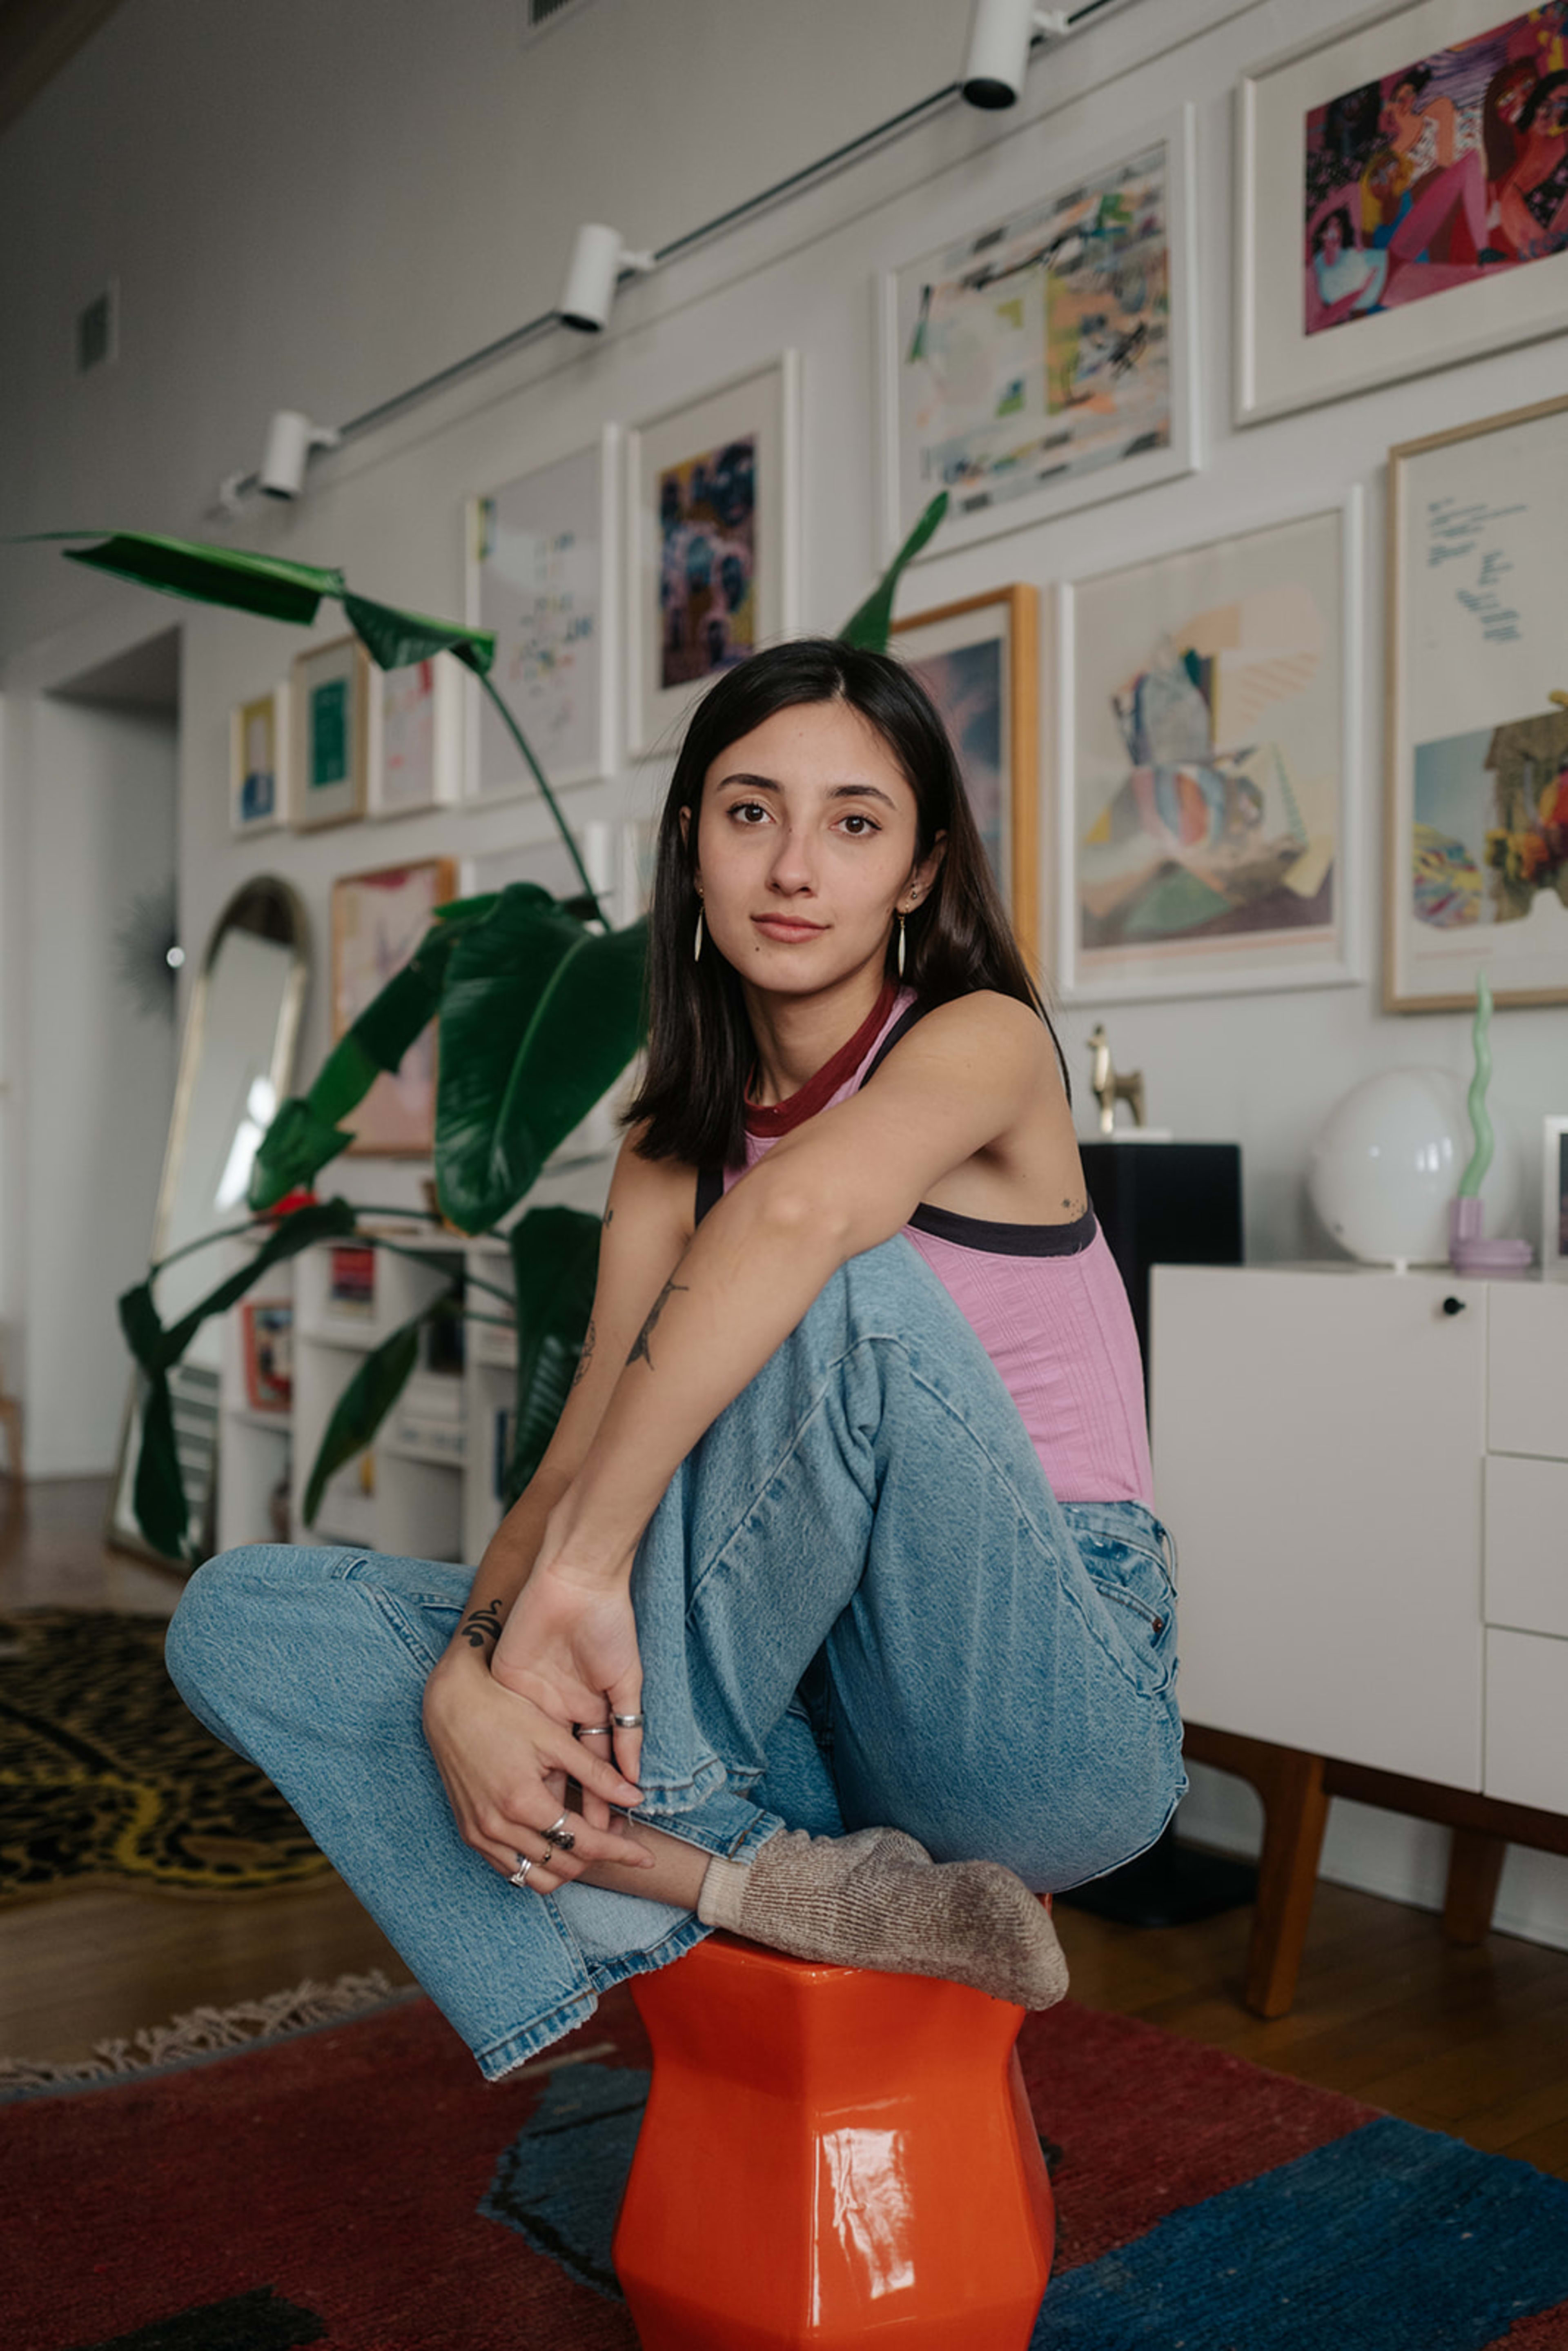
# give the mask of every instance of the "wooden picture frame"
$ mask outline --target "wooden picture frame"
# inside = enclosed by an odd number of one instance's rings
[[[349,634],[296,655],[290,674],[291,732],[289,823],[295,831],[315,831],[361,818],[366,805],[371,662],[357,637]]]
[[[711,681],[749,651],[789,636],[800,626],[800,354],[789,349],[770,362],[627,431],[626,604],[628,751],[632,758],[656,756],[673,743],[686,715]]]
[[[1393,447],[1388,461],[1385,828],[1384,1008],[1388,1011],[1469,1010],[1484,968],[1499,1008],[1568,1002],[1568,857],[1561,849],[1568,806],[1568,634],[1559,570],[1568,520],[1568,395],[1476,421]]]
[[[331,894],[331,1032],[336,1043],[392,976],[408,960],[427,931],[434,908],[455,894],[457,867],[453,858],[437,857],[335,878]],[[355,1134],[348,1151],[361,1155],[428,1158],[434,1145],[436,1040],[434,1022],[412,1045],[396,1072],[382,1072],[348,1119]]]
[[[1032,584],[1014,583],[900,618],[893,622],[889,647],[916,673],[946,723],[984,843],[1019,945],[1032,970],[1041,967],[1039,910],[1040,685],[1039,598]]]
[[[288,802],[290,686],[286,680],[266,694],[233,707],[230,727],[230,827],[235,837],[246,837],[276,831],[285,823]]]

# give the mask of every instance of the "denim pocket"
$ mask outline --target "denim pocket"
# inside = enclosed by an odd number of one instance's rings
[[[1079,1538],[1079,1555],[1097,1594],[1105,1604],[1105,1614],[1137,1687],[1148,1696],[1160,1695],[1170,1686],[1176,1666],[1175,1592],[1163,1558],[1155,1550],[1102,1536],[1086,1534]]]

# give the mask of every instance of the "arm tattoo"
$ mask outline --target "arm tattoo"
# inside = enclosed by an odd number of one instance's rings
[[[591,1314],[579,1358],[570,1384],[573,1390],[587,1376],[596,1343],[596,1330],[594,1319]]]
[[[612,1220],[614,1212],[612,1207],[606,1207],[601,1221],[602,1227],[607,1227]]]
[[[690,1285],[677,1284],[673,1278],[667,1280],[650,1311],[627,1359],[627,1367],[639,1361],[646,1361],[653,1368],[648,1342],[669,1295],[674,1290],[686,1290]]]
[[[502,1625],[499,1599],[496,1599],[474,1612],[459,1627],[464,1638],[476,1650],[484,1650],[494,1646],[498,1639]]]

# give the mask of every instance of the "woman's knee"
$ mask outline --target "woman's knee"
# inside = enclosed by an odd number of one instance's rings
[[[171,1677],[188,1704],[205,1719],[221,1708],[226,1689],[255,1680],[258,1634],[267,1624],[276,1638],[279,1583],[298,1581],[298,1563],[319,1555],[281,1545],[238,1546],[211,1559],[193,1573],[165,1636],[165,1662]]]

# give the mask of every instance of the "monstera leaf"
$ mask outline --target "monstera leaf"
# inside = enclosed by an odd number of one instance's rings
[[[513,1264],[517,1332],[517,1424],[504,1496],[508,1508],[536,1472],[552,1437],[577,1371],[594,1296],[601,1227],[600,1218],[562,1206],[532,1209],[513,1228],[509,1238]]]
[[[839,632],[840,641],[856,648],[886,653],[891,632],[893,606],[899,580],[905,567],[928,543],[946,512],[949,496],[945,489],[930,501],[878,586]]]
[[[646,925],[643,920],[611,935],[591,933],[535,884],[510,885],[488,922],[465,930],[447,967],[443,1002],[435,1147],[436,1181],[441,1212],[465,1232],[486,1230],[525,1196],[548,1156],[604,1095],[642,1042]]]

